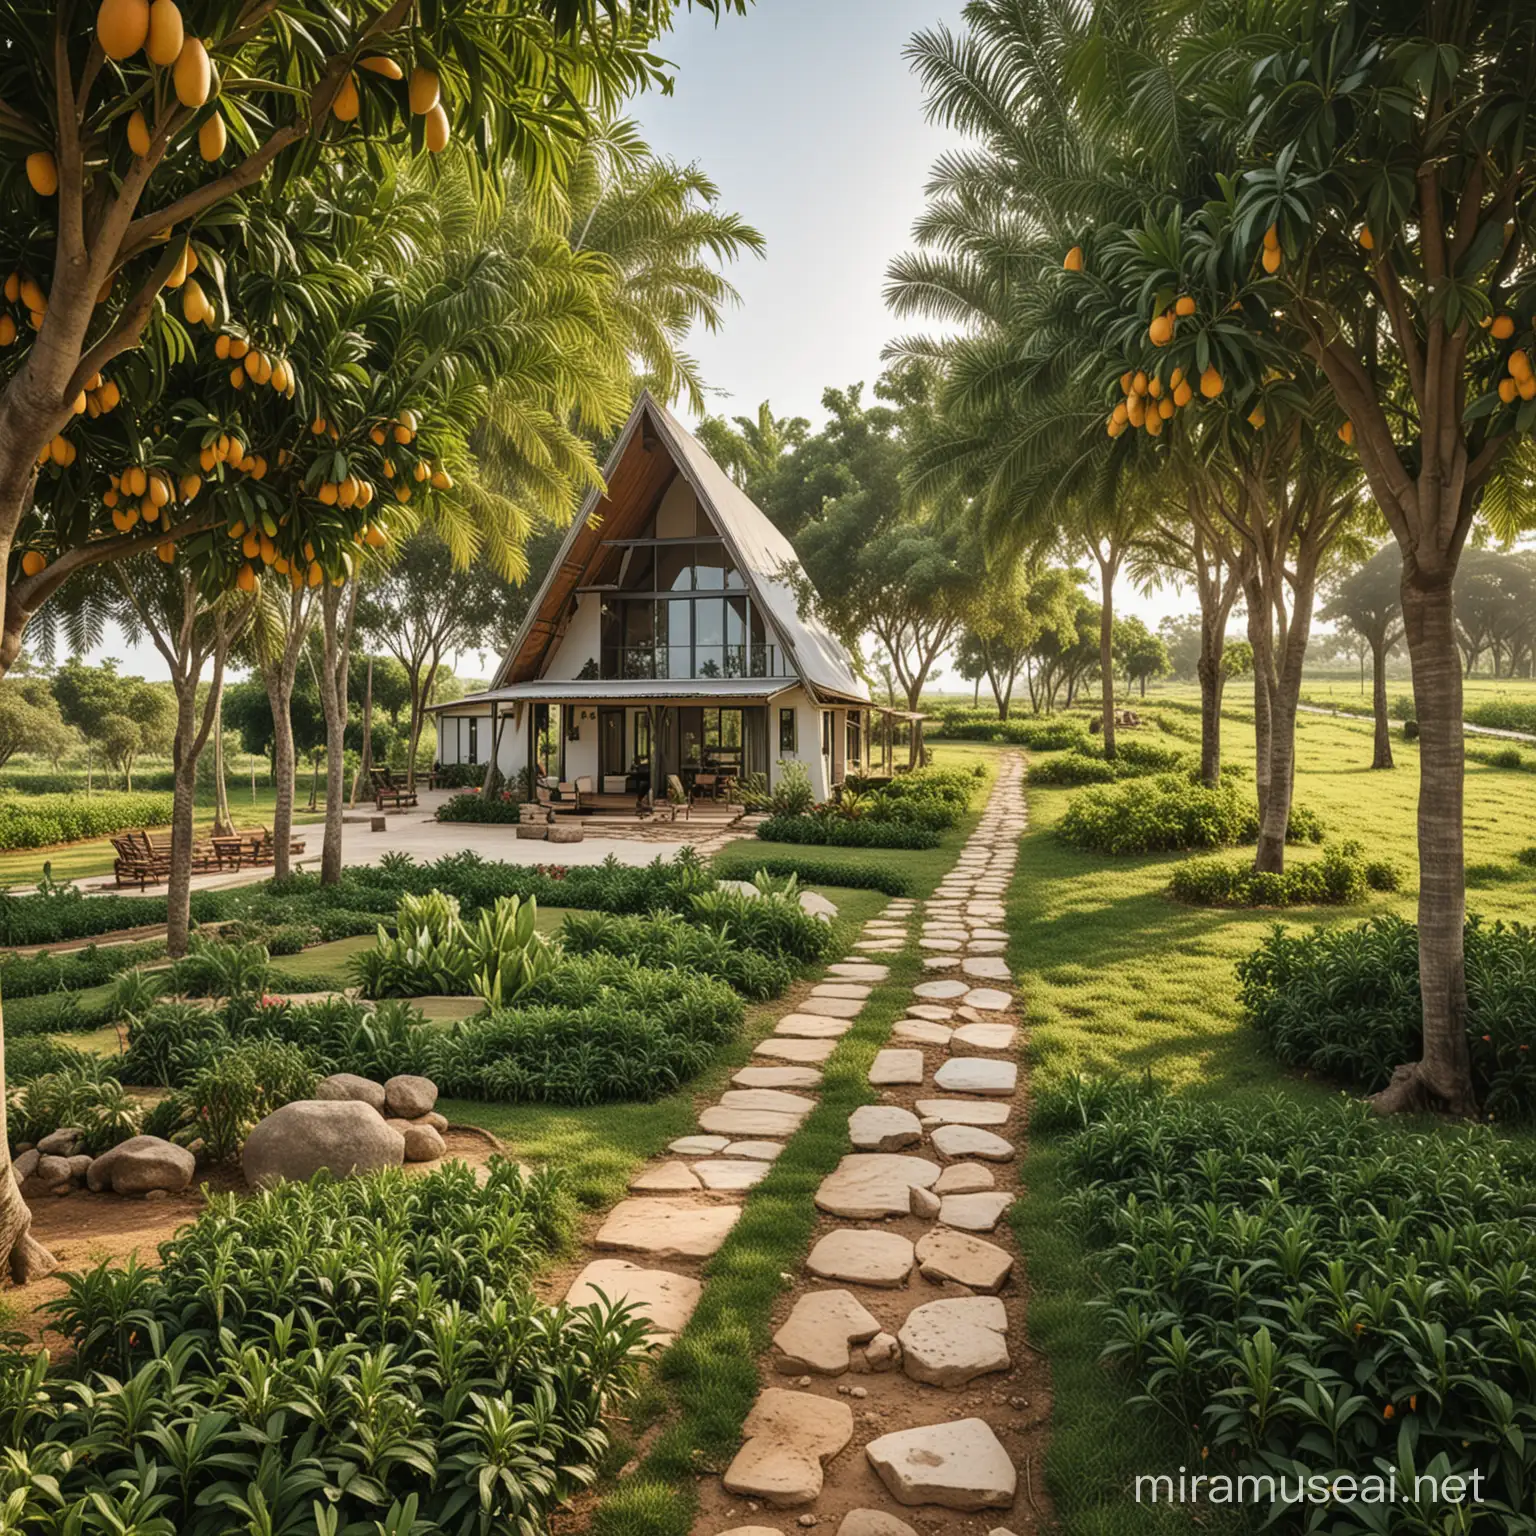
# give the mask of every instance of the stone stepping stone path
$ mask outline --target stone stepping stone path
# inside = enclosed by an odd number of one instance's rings
[[[1007,1213],[1014,1200],[1016,1147],[1007,1133],[1020,1093],[1017,1053],[1020,1039],[1004,905],[1026,824],[1020,757],[1002,756],[997,784],[975,832],[928,902],[890,907],[857,941],[866,955],[900,950],[924,972],[867,1073],[872,1100],[850,1113],[846,1153],[815,1190],[819,1231],[790,1289],[765,1367],[781,1376],[801,1373],[796,1392],[766,1386],[745,1425],[743,1443],[716,1496],[704,1498],[693,1536],[785,1536],[783,1517],[765,1526],[754,1518],[762,1507],[797,1511],[798,1526],[822,1526],[838,1536],[911,1536],[962,1525],[946,1514],[1019,1508],[1013,1525],[1034,1529],[1040,1514],[1034,1486],[1024,1508],[1011,1441],[1036,1428],[1010,1411],[1028,1400],[1010,1393],[1036,1369],[1020,1351],[1021,1306]],[[837,965],[811,998],[863,1003],[841,984],[867,981],[855,960]],[[832,1045],[786,1021],[757,1054]],[[856,1423],[814,1416],[854,1400]],[[956,1417],[945,1394],[964,1390],[964,1409],[986,1417]],[[828,1017],[806,999],[791,1018]],[[695,1178],[721,1154],[690,1159]],[[818,1065],[826,1057],[792,1055],[778,1060]],[[915,1527],[896,1511],[923,1508]]]
[[[634,1254],[639,1262],[613,1257],[594,1258],[573,1281],[566,1298],[574,1305],[594,1304],[602,1296],[631,1303],[650,1324],[654,1342],[667,1343],[683,1328],[697,1303],[703,1284],[694,1271],[720,1248],[741,1214],[743,1196],[769,1174],[773,1163],[813,1109],[823,1079],[819,1067],[889,973],[885,963],[839,961],[827,969],[833,979],[815,984],[754,1052],[760,1059],[734,1073],[730,1088],[699,1114],[697,1132],[674,1139],[664,1155],[635,1173],[630,1196],[607,1213],[591,1242],[599,1252]],[[916,1264],[910,1240],[902,1253],[903,1274]],[[895,931],[899,947],[904,944],[909,905]],[[910,1116],[916,1138],[921,1136],[915,1116]],[[889,1351],[894,1364],[894,1336]]]

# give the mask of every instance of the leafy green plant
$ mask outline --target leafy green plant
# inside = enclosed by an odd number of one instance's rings
[[[7,1098],[7,1128],[12,1147],[23,1142],[33,1142],[61,1127],[72,1126],[81,1129],[83,1149],[96,1155],[137,1132],[141,1111],[110,1071],[110,1064],[100,1059],[78,1059],[30,1079]]]
[[[0,850],[36,848],[114,834],[126,830],[169,825],[172,813],[172,795],[119,791],[99,791],[87,797],[80,794],[0,795]]]
[[[1417,1058],[1422,1021],[1416,926],[1396,916],[1382,915],[1364,924],[1296,933],[1277,924],[1258,948],[1238,962],[1239,996],[1246,1022],[1257,1030],[1282,1062],[1326,1074],[1371,1093],[1385,1086],[1397,1065]],[[1473,916],[1466,926],[1467,1032],[1475,1085],[1482,1108],[1501,1119],[1530,1119],[1536,1112],[1536,934],[1522,925],[1487,924]]]
[[[255,942],[234,944],[193,934],[187,954],[173,964],[165,975],[164,990],[169,994],[187,997],[208,997],[225,998],[260,994],[267,985],[270,957],[264,945]]]
[[[1210,787],[1191,774],[1165,774],[1116,786],[1089,789],[1073,797],[1057,826],[1058,835],[1071,845],[1090,851],[1120,855],[1228,846],[1256,840],[1259,828],[1258,805],[1229,779]],[[1299,805],[1292,810],[1288,841],[1322,842],[1322,828],[1317,816]]]
[[[1371,890],[1395,891],[1401,883],[1400,871],[1388,861],[1365,859],[1361,843],[1350,840],[1325,846],[1319,859],[1308,862],[1290,861],[1283,872],[1256,871],[1250,861],[1207,858],[1190,860],[1173,868],[1169,889],[1175,898],[1193,905],[1236,907],[1322,905],[1346,905],[1364,900]]]
[[[0,957],[0,990],[8,1006],[21,998],[43,994],[63,988],[78,990],[105,984],[129,969],[164,955],[164,943],[150,942],[136,944],[90,945],[78,950],[61,953],[40,952],[30,955],[8,954]]]
[[[203,1155],[213,1163],[236,1159],[247,1134],[256,1123],[282,1105],[312,1096],[317,1077],[311,1054],[299,1045],[265,1037],[232,1041],[187,1076],[183,1087],[174,1092],[156,1117],[157,1133],[184,1143],[198,1137],[204,1143]]]
[[[832,846],[925,849],[939,846],[940,832],[923,826],[866,817],[851,819],[834,814],[773,815],[757,825],[757,836],[764,841]]]
[[[591,1483],[610,1443],[604,1419],[623,1411],[633,1392],[645,1329],[624,1306],[544,1307],[527,1280],[570,1230],[571,1203],[555,1175],[524,1177],[513,1163],[496,1160],[482,1186],[463,1163],[414,1178],[397,1171],[214,1199],[201,1217],[161,1248],[159,1266],[99,1267],[65,1277],[66,1294],[51,1305],[52,1323],[69,1342],[64,1365],[6,1344],[0,1357],[0,1406],[22,1474],[8,1494],[7,1517],[18,1530],[69,1529],[221,1536],[233,1530],[506,1533],[537,1536],[558,1506]]]
[[[1132,1082],[1087,1092],[1079,1082],[1045,1088],[1037,1098],[1036,1125],[1071,1131],[1060,1146],[1069,1184],[1068,1212],[1089,1251],[1102,1288],[1097,1302],[1107,1366],[1120,1374],[1131,1402],[1189,1441],[1188,1456],[1207,1475],[1286,1477],[1348,1473],[1356,1479],[1394,1469],[1409,1487],[1413,1467],[1482,1474],[1476,1529],[1521,1530],[1536,1481],[1536,1442],[1524,1431],[1522,1406],[1531,1400],[1536,1291],[1528,1216],[1535,1165],[1530,1155],[1474,1130],[1415,1135],[1380,1120],[1365,1105],[1338,1100],[1326,1105],[1281,1098],[1235,1104],[1164,1096]],[[1342,1503],[1327,1510],[1329,1531],[1384,1531],[1364,1505]],[[1275,1511],[1287,1529],[1304,1529],[1305,1508]]]

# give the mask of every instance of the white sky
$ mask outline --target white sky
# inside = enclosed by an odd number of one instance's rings
[[[901,54],[914,31],[939,23],[957,24],[961,0],[758,0],[746,17],[729,16],[715,27],[704,13],[685,14],[661,50],[678,67],[675,92],[639,99],[631,111],[656,151],[700,164],[720,187],[723,202],[765,233],[767,257],[743,262],[730,275],[743,296],[718,333],[698,335],[691,343],[721,414],[751,414],[765,398],[779,415],[800,414],[820,425],[822,390],[863,380],[868,392],[879,372],[881,348],[906,325],[887,313],[882,296],[887,263],[907,247],[931,162],[957,138],[924,121],[921,93]],[[1155,623],[1163,614],[1193,611],[1193,599],[1165,592],[1144,600],[1127,589],[1117,593],[1118,605]],[[153,646],[130,647],[114,634],[98,654],[120,656],[125,670],[156,679],[168,674]],[[455,668],[463,675],[483,670],[473,653]]]

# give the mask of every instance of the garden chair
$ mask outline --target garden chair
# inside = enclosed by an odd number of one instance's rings
[[[148,883],[157,883],[169,876],[168,860],[162,861],[143,844],[129,836],[111,838],[116,855],[114,862],[115,883],[120,887],[134,882],[143,890]]]
[[[680,811],[685,819],[691,819],[691,802],[681,778],[675,774],[667,774],[666,779],[667,794],[665,800],[652,808],[658,816],[665,807],[669,812],[669,819],[675,821]]]

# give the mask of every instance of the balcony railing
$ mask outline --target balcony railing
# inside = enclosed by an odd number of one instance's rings
[[[653,646],[605,647],[601,661],[601,675],[603,679],[660,680],[763,678],[788,676],[780,651],[776,645],[671,647]]]

